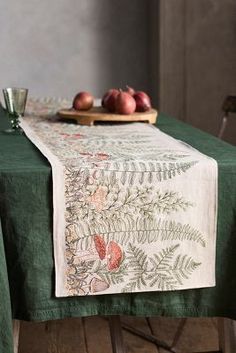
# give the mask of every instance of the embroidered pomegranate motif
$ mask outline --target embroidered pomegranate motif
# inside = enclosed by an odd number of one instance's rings
[[[109,271],[115,270],[118,268],[119,268],[122,258],[122,252],[121,248],[116,242],[112,241],[108,244],[107,255],[107,266]]]
[[[95,235],[94,238],[95,247],[98,253],[100,259],[103,260],[105,258],[106,254],[106,245],[104,239],[99,235]]]

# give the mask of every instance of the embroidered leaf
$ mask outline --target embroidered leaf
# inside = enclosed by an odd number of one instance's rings
[[[168,214],[172,212],[176,212],[182,210],[184,211],[188,208],[193,206],[191,203],[183,199],[177,192],[169,191],[160,192],[159,190],[153,191],[151,187],[141,187],[139,188],[135,187],[127,189],[125,193],[120,189],[115,182],[114,186],[102,184],[96,188],[104,189],[105,187],[107,191],[107,198],[111,193],[111,198],[108,199],[104,205],[101,213],[99,209],[97,212],[96,208],[89,205],[90,199],[86,200],[86,206],[90,207],[89,212],[90,216],[89,218],[91,223],[91,217],[108,222],[112,219],[114,221],[117,219],[121,218],[125,219],[129,217],[134,218],[154,218],[158,213]],[[73,217],[77,213],[77,219],[81,222],[82,220],[86,221],[86,217],[88,217],[88,213],[85,214],[84,200],[82,200],[84,206],[74,212],[70,211],[70,212]],[[131,178],[130,183],[133,183],[133,179],[134,174],[130,174]],[[80,213],[84,213],[82,218]],[[77,193],[81,193],[80,189]],[[115,175],[114,177],[114,183],[115,181]],[[113,190],[113,186],[116,188]]]
[[[193,161],[191,162],[185,162],[177,163],[179,162],[173,163],[162,163],[162,165],[160,165],[160,163],[157,164],[158,168],[158,172],[156,175],[158,181],[162,181],[165,180],[170,179],[176,176],[176,173],[180,175],[182,172],[186,172],[186,171],[197,163],[197,161]]]
[[[133,173],[142,175],[139,179],[140,184],[142,185],[145,179],[148,183],[152,183],[154,175],[159,182],[170,179],[171,179],[182,173],[184,173],[189,169],[195,165],[199,161],[183,162],[168,162],[170,163],[164,162],[134,162],[134,161],[130,163],[126,162],[113,164],[111,168],[115,168],[110,170],[110,172],[115,171],[122,171],[121,177],[121,181],[124,186],[127,180],[127,174]]]
[[[124,170],[121,174],[120,180],[123,185],[126,183],[127,175],[127,174]]]
[[[110,175],[110,181],[111,185],[113,185],[117,183],[116,172],[114,171],[112,171]]]
[[[151,172],[154,172],[155,170],[155,166],[153,162],[148,162],[149,168]]]
[[[176,289],[176,285],[177,283],[172,277],[167,275],[163,273],[158,273],[160,274],[156,274],[156,275],[150,283],[151,288],[152,287],[156,286],[161,290],[174,290]]]
[[[197,267],[201,265],[201,263],[198,263],[193,260],[192,257],[185,255],[178,255],[175,260],[174,264],[173,265],[169,270],[172,272],[179,284],[183,285],[183,279],[188,279],[191,274]]]
[[[119,171],[120,167],[120,164],[118,162],[114,162],[113,165],[114,169],[118,171]]]
[[[142,185],[144,181],[145,173],[143,172],[141,172],[139,176],[139,184]]]
[[[163,221],[161,224],[160,228],[161,232],[160,236],[162,241],[167,240],[179,240],[183,241],[185,240],[194,241],[198,243],[202,246],[204,247],[206,246],[206,242],[204,238],[201,233],[197,230],[193,228],[188,224],[181,224],[174,221]]]
[[[137,247],[136,247],[129,243],[127,252],[126,253],[126,258],[128,262],[129,271],[132,272],[132,276],[130,280],[128,285],[124,287],[123,291],[125,292],[129,291],[134,291],[138,289],[140,290],[141,288],[146,286],[147,284],[145,278],[147,271],[148,264],[147,260],[147,256],[143,250]]]
[[[98,261],[91,271],[92,274],[95,274],[105,281],[110,285],[115,285],[124,282],[125,278],[128,274],[127,269],[127,265],[123,263],[116,271],[110,271],[107,269],[107,265],[103,263],[100,261]]]
[[[159,254],[154,254],[153,258],[150,258],[150,260],[152,264],[154,269],[156,269],[158,268],[159,270],[164,269],[166,269],[169,264],[169,262],[173,257],[176,250],[179,246],[179,244],[175,244],[162,250]]]
[[[147,172],[146,166],[144,162],[139,162],[139,164],[141,171],[145,172],[146,170]]]
[[[197,263],[190,257],[186,255],[177,255],[173,266],[168,260],[164,262],[159,262],[159,257],[157,263],[156,259],[150,259],[153,266],[152,273],[147,276],[151,280],[150,285],[151,286],[157,285],[158,286],[160,285],[162,290],[165,289],[170,289],[170,286],[173,286],[172,289],[178,284],[183,285],[185,280],[188,280],[192,273],[197,267],[201,265],[201,263]]]
[[[138,170],[135,162],[131,162],[131,168],[133,171],[137,171]]]
[[[128,249],[126,253],[126,257],[128,261],[129,259],[129,265],[131,265],[132,269],[132,270],[145,269],[146,271],[147,265],[147,256],[143,250],[139,248],[134,246],[130,243],[128,245]]]
[[[107,242],[111,240],[115,240],[122,245],[127,245],[131,240],[133,244],[138,243],[142,244],[155,242],[159,240],[164,241],[170,240],[187,241],[193,241],[205,248],[206,242],[203,235],[198,230],[193,228],[188,224],[181,224],[174,221],[164,221],[160,219],[156,221],[152,219],[148,220],[140,219],[134,224],[130,218],[129,222],[125,219],[116,220],[116,227],[114,230],[114,221],[110,220],[105,223],[96,223],[96,226],[92,230],[90,225],[90,233],[85,235],[78,240],[78,245],[80,249],[86,249],[85,239],[92,234],[101,234]]]
[[[132,275],[127,285],[123,288],[123,292],[130,292],[138,290],[145,290],[146,285],[163,290],[174,290],[178,284],[183,286],[184,281],[188,280],[192,273],[200,264],[196,262],[190,257],[186,255],[178,255],[174,260],[175,253],[180,244],[176,244],[161,250],[158,254],[154,254],[153,257],[148,258],[144,251],[130,244],[129,244],[127,257],[129,270]]]
[[[153,180],[153,172],[149,171],[151,172],[148,172],[147,176],[149,184],[150,183],[151,184]]]
[[[129,185],[132,186],[133,186],[135,181],[136,173],[130,173],[129,178]]]
[[[155,265],[153,269],[148,269],[148,260],[147,256],[144,251],[130,244],[129,245],[129,250],[126,252],[130,255],[126,258],[129,260],[129,269],[133,276],[131,277],[129,282],[123,289],[124,292],[128,292],[142,289],[144,290],[150,280],[149,286],[153,287],[154,285],[158,288],[162,290],[167,290],[174,289],[177,282],[174,277],[166,273],[162,273],[158,270],[166,266],[167,266],[172,259],[176,250],[179,246],[178,244],[162,250],[160,254],[156,258],[157,263],[153,260]]]

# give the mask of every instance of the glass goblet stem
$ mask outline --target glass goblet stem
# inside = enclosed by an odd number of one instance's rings
[[[21,115],[19,114],[15,114],[17,113],[11,114],[9,112],[9,116],[11,124],[11,129],[15,131],[21,131],[20,123],[20,119]]]
[[[12,129],[17,130],[19,127],[19,115],[17,114],[12,114],[10,117],[11,125]]]

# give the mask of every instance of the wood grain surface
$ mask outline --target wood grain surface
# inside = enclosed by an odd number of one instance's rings
[[[87,111],[77,111],[73,108],[69,109],[63,109],[58,111],[58,116],[64,119],[71,119],[76,120],[79,124],[84,125],[93,125],[95,121],[126,122],[148,122],[155,125],[158,114],[157,110],[151,108],[149,111],[138,113],[138,112],[128,115],[112,113],[107,112],[104,108],[100,107],[94,107]]]
[[[112,349],[108,318],[95,316],[82,319],[68,319],[37,323],[21,322],[19,353],[112,353]],[[178,353],[195,352],[213,352],[218,350],[219,346],[218,342],[217,319],[188,318],[181,332],[178,336],[175,347]],[[160,318],[150,318],[150,326],[145,318],[131,317],[122,317],[122,322],[141,330],[147,334],[153,334],[159,339],[163,340],[170,345],[172,344],[182,319]],[[123,336],[126,349],[126,353],[167,353],[167,351],[123,329]]]

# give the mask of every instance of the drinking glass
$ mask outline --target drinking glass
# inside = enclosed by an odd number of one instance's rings
[[[19,121],[20,117],[24,115],[27,97],[28,91],[28,89],[24,88],[4,88],[3,90],[3,94],[5,102],[6,109],[10,119],[11,123],[11,129],[6,130],[6,132],[12,133],[17,132],[22,132],[22,129],[20,128]]]

